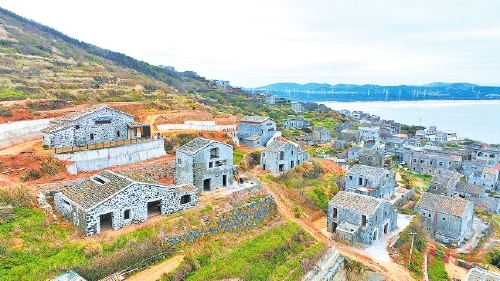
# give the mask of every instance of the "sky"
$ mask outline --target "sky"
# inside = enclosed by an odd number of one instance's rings
[[[44,0],[0,0],[0,7],[54,28],[71,37],[157,65],[173,66],[178,71],[192,70],[209,79],[228,80],[231,85],[248,88],[283,82],[344,84],[419,85],[434,82],[467,82],[500,87],[500,0],[421,0],[417,1],[399,0],[328,0],[303,1],[293,0],[251,0],[226,1],[216,0],[136,1],[90,0],[82,1]]]

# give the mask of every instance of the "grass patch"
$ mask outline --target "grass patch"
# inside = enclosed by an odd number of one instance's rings
[[[245,152],[236,150],[233,153],[233,164],[235,165],[240,163],[243,159],[244,158]]]
[[[445,265],[443,260],[444,250],[443,248],[438,248],[436,251],[432,252],[428,255],[428,269],[427,267],[428,273],[429,281],[446,281],[450,280],[446,270]]]

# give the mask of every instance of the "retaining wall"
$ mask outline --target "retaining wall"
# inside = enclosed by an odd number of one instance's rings
[[[232,131],[236,130],[236,125],[216,125],[216,121],[185,121],[184,124],[161,124],[157,125],[158,131],[179,130],[199,130],[220,131]]]
[[[41,130],[42,130],[48,127],[49,123],[52,119],[41,119],[35,120],[20,121],[2,124],[0,124],[0,149],[3,148],[8,147],[22,143],[30,140],[41,139]]]
[[[118,166],[130,164],[166,155],[163,139],[153,140],[127,144],[115,147],[92,150],[80,151],[70,153],[58,154],[54,154],[54,157],[64,161],[74,162],[65,166],[69,174],[76,174],[81,171],[92,171],[99,170],[114,166]]]
[[[176,237],[165,239],[170,243],[181,246],[194,243],[203,237],[207,238],[226,232],[240,232],[257,226],[266,222],[277,215],[277,207],[273,196],[266,196],[261,199],[233,209],[229,211],[220,214],[208,222],[204,226],[197,229]]]

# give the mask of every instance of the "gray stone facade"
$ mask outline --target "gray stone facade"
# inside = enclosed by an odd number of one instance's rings
[[[298,165],[302,164],[308,158],[306,152],[301,150],[299,145],[281,138],[280,138],[270,143],[261,153],[260,166],[260,170],[270,170],[273,175],[278,173],[287,171]]]
[[[320,128],[315,128],[312,132],[308,137],[308,139],[310,142],[317,143],[326,143],[331,141],[331,132],[328,128],[324,127],[318,127]]]
[[[258,116],[245,116],[239,121],[238,128],[238,138],[240,143],[250,147],[258,147],[265,146],[268,141],[273,137],[276,132],[276,125],[275,121],[268,117]]]
[[[192,184],[201,191],[212,191],[220,187],[225,187],[233,184],[233,146],[208,139],[198,138],[181,147],[176,151],[175,182],[178,184]]]
[[[389,199],[394,195],[396,185],[394,172],[383,168],[373,167],[364,165],[356,164],[348,172],[345,177],[345,190],[356,193],[367,195],[378,198]]]
[[[397,227],[397,214],[394,210],[392,204],[386,200],[374,198],[369,196],[342,191],[339,191],[330,201],[327,208],[327,230],[334,233],[339,237],[352,243],[362,242],[360,243],[370,244],[375,240],[377,240]]]
[[[440,242],[459,246],[467,235],[471,233],[473,220],[473,203],[466,200],[425,192],[416,205],[414,209],[421,215],[422,225],[435,240]]]
[[[443,173],[434,175],[429,185],[428,192],[448,196],[454,196],[456,191],[456,187],[460,180],[461,175],[458,173],[450,171],[444,171]]]
[[[42,131],[43,144],[49,147],[58,148],[76,146],[83,146],[91,144],[130,139],[146,135],[148,138],[150,134],[149,125],[134,122],[133,116],[117,110],[101,105],[89,107],[81,111],[70,113],[55,119],[51,121],[50,125]],[[137,131],[138,127],[141,133]],[[145,130],[141,130],[144,126]]]
[[[104,229],[118,229],[126,225],[142,222],[152,215],[159,214],[165,215],[180,211],[198,205],[198,190],[192,185],[167,186],[156,184],[136,182],[119,174],[106,170],[76,185],[64,188],[60,192],[54,193],[54,201],[56,210],[73,223],[87,235],[99,234]]]
[[[376,167],[381,167],[382,165],[382,156],[380,152],[376,150],[363,148],[359,151],[359,163],[363,165],[371,166]]]

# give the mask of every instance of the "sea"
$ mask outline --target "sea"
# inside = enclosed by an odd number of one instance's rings
[[[500,100],[429,100],[427,101],[406,101],[374,102],[334,102],[326,101],[317,103],[322,103],[334,110],[340,110],[344,109],[361,111],[379,116],[381,119],[392,120],[399,123],[409,125],[420,125],[426,127],[433,125],[442,131],[447,130],[456,132],[459,137],[475,140],[490,144],[500,144]]]

